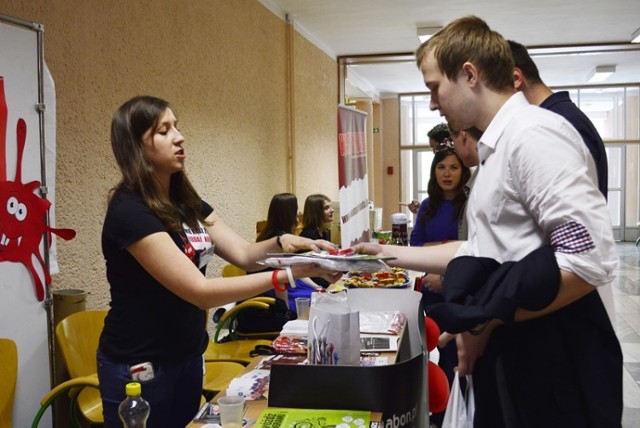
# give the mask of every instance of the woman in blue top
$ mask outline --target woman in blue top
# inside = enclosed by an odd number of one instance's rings
[[[447,141],[436,148],[428,185],[428,198],[424,199],[420,205],[416,218],[416,223],[410,235],[410,246],[421,246],[431,243],[458,239],[458,221],[466,200],[463,187],[470,176],[470,169],[463,164]]]
[[[410,246],[422,246],[445,241],[458,239],[458,228],[460,219],[466,200],[464,185],[470,177],[470,169],[464,165],[453,149],[452,142],[446,138],[443,143],[436,146],[434,159],[431,166],[430,179],[428,185],[428,197],[420,205],[416,218],[416,223],[410,237]],[[442,287],[440,275],[436,274],[425,274],[422,278],[423,307],[442,301]],[[454,374],[453,369],[457,364],[457,352],[455,341],[451,341],[444,348],[440,348],[439,364],[445,372],[451,385]],[[440,426],[445,412],[432,415],[431,420],[436,426]]]

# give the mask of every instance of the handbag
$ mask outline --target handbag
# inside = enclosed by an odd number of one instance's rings
[[[456,370],[449,399],[442,424],[442,428],[473,428],[473,422],[475,410],[475,402],[471,375],[466,375],[467,384],[466,389],[463,393],[460,383],[460,377]]]
[[[284,324],[290,320],[296,318],[294,314],[288,310],[286,302],[272,297],[258,296],[239,303],[223,313],[217,324],[214,336],[214,342],[219,343],[242,339],[263,339],[272,340],[276,338],[280,333]],[[221,334],[224,329],[228,330],[228,334],[222,337]]]

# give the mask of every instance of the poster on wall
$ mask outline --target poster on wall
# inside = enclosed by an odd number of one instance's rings
[[[41,399],[50,388],[48,320],[45,304],[51,273],[57,271],[55,255],[47,252],[56,234],[70,239],[76,233],[70,230],[52,228],[54,216],[53,203],[55,192],[55,98],[53,81],[42,59],[41,26],[15,18],[0,15],[0,337],[12,339],[18,347],[18,378],[13,411],[13,426],[29,426]],[[50,424],[50,417],[46,414],[42,424]],[[46,198],[40,195],[46,188]],[[46,161],[43,166],[43,153]]]
[[[368,241],[370,234],[367,167],[366,128],[367,114],[349,107],[338,106],[338,139],[340,226],[341,244],[344,249],[359,242]]]
[[[16,43],[24,44],[20,35],[26,31],[7,25],[2,27],[0,53],[2,60],[0,67],[0,267],[8,262],[21,264],[29,272],[34,284],[33,288],[38,301],[44,301],[47,286],[50,282],[50,272],[43,253],[50,247],[52,233],[69,240],[75,236],[75,232],[69,229],[56,229],[47,225],[47,216],[50,212],[52,194],[49,190],[48,180],[42,178],[41,153],[41,139],[40,118],[36,108],[39,102],[38,71],[35,36],[30,37],[33,46],[16,51],[8,49],[14,39],[20,39]],[[53,170],[55,165],[55,154],[47,161],[49,169]],[[47,189],[46,197],[40,196],[43,188]]]

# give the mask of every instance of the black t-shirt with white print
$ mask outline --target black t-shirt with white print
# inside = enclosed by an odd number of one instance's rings
[[[110,308],[100,340],[100,350],[107,357],[116,362],[132,364],[148,361],[155,363],[184,361],[203,353],[208,343],[208,336],[205,330],[205,311],[175,295],[152,277],[127,250],[128,246],[140,239],[158,232],[168,232],[162,222],[138,195],[121,188],[114,194],[107,211],[102,233],[102,247],[111,295]],[[210,238],[203,227],[193,231],[186,226],[184,231],[168,233],[183,253],[199,267],[201,253],[211,246]],[[213,208],[203,200],[202,213],[206,217],[213,212]]]

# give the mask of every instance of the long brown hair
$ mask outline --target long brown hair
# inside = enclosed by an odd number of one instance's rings
[[[454,211],[452,220],[458,219],[460,216],[466,201],[466,196],[464,190],[464,186],[469,179],[471,175],[470,169],[464,165],[454,150],[446,149],[436,153],[431,165],[430,178],[427,189],[428,197],[427,206],[424,212],[417,221],[423,224],[434,217],[445,199],[443,190],[438,184],[436,176],[436,170],[437,164],[441,162],[449,156],[454,155],[461,166],[462,172],[460,182],[456,189],[456,194],[453,199],[454,207]]]
[[[161,200],[160,184],[154,172],[153,167],[145,157],[143,151],[143,136],[150,129],[154,133],[162,116],[170,106],[167,101],[151,96],[137,96],[124,103],[114,114],[111,126],[111,142],[114,155],[122,174],[120,182],[110,191],[109,201],[117,190],[126,189],[141,196],[144,201],[162,221],[169,230],[175,231],[180,230],[183,222],[193,229],[199,227],[198,222],[206,223],[201,210],[202,204],[201,199],[189,181],[184,171],[177,172],[171,176],[169,194],[171,203],[167,204]]]
[[[306,198],[303,213],[303,229],[310,229],[314,230],[320,234],[324,231],[328,229],[328,225],[324,222],[324,202],[332,202],[328,197],[322,194],[312,194]]]
[[[273,196],[269,206],[266,224],[263,230],[259,235],[256,240],[258,242],[271,238],[280,233],[294,233],[297,225],[297,215],[298,207],[297,198],[294,194],[288,193],[280,193]]]

